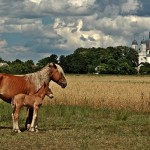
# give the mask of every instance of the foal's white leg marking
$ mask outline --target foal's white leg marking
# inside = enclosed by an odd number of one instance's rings
[[[15,120],[16,124],[16,132],[20,133],[21,132],[19,128],[18,121],[18,117],[16,121]]]
[[[35,132],[36,132],[40,131],[38,129],[38,113],[36,118],[35,125]]]
[[[18,125],[18,118],[16,121],[14,118],[14,114],[12,113],[13,126],[13,131],[19,133],[21,132]]]
[[[12,112],[12,118],[13,126],[13,130],[15,130],[15,127],[14,116]]]
[[[37,112],[35,108],[34,109],[33,116],[30,129],[29,130],[29,131],[34,132],[35,130],[35,124],[37,116]]]
[[[18,133],[20,133],[21,132],[19,128],[18,122],[19,114],[20,109],[17,108],[17,104],[16,104],[12,106],[14,107],[14,109],[12,114],[13,126],[13,130]]]

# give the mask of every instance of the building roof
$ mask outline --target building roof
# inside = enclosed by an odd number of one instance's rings
[[[135,39],[133,42],[132,40],[132,45],[138,45],[137,41]]]
[[[143,39],[141,42],[141,44],[146,44],[146,41]]]
[[[138,45],[137,41],[135,40],[133,40],[132,43],[132,45]]]
[[[5,66],[10,66],[6,63],[4,63],[0,62],[0,67]]]

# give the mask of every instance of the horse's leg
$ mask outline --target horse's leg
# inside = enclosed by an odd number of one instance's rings
[[[13,104],[11,104],[13,109],[12,116],[13,129],[14,131],[15,129],[15,124],[14,117],[14,113],[16,109],[16,105],[12,103]]]
[[[14,132],[16,128],[15,125],[14,114],[12,112],[12,118],[13,126],[13,130]]]
[[[32,122],[31,121],[31,126],[29,130],[29,131],[34,132],[35,130],[36,121],[39,107],[37,106],[34,107],[34,108]]]
[[[19,114],[21,107],[14,106],[16,107],[15,110],[12,115],[13,121],[13,130],[16,132],[20,133],[21,132],[19,128],[18,122]]]
[[[27,117],[25,125],[25,129],[29,130],[28,129],[30,128],[32,120],[33,114],[33,108],[28,108],[27,111]]]

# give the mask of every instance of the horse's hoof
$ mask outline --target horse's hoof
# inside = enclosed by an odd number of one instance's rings
[[[29,124],[27,124],[26,129],[29,130],[30,130],[31,125]]]
[[[35,129],[35,132],[38,133],[40,131],[37,129]]]
[[[22,132],[18,129],[14,129],[12,130],[16,133],[20,133]]]
[[[31,127],[29,129],[30,132],[35,132],[35,128]]]
[[[17,133],[21,133],[21,131],[19,129]]]

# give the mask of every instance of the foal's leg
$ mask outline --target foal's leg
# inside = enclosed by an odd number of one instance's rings
[[[34,106],[33,116],[30,129],[29,130],[29,131],[34,132],[35,130],[36,123],[37,119],[37,116],[39,107],[38,106]]]
[[[18,122],[19,114],[21,107],[19,107],[15,105],[15,109],[13,113],[12,114],[13,126],[13,130],[16,132],[20,133],[21,132],[19,128]]]
[[[35,121],[35,132],[38,132],[38,113]]]
[[[25,129],[29,130],[29,128],[30,128],[33,116],[33,108],[28,108],[27,111],[27,116],[25,125]]]

